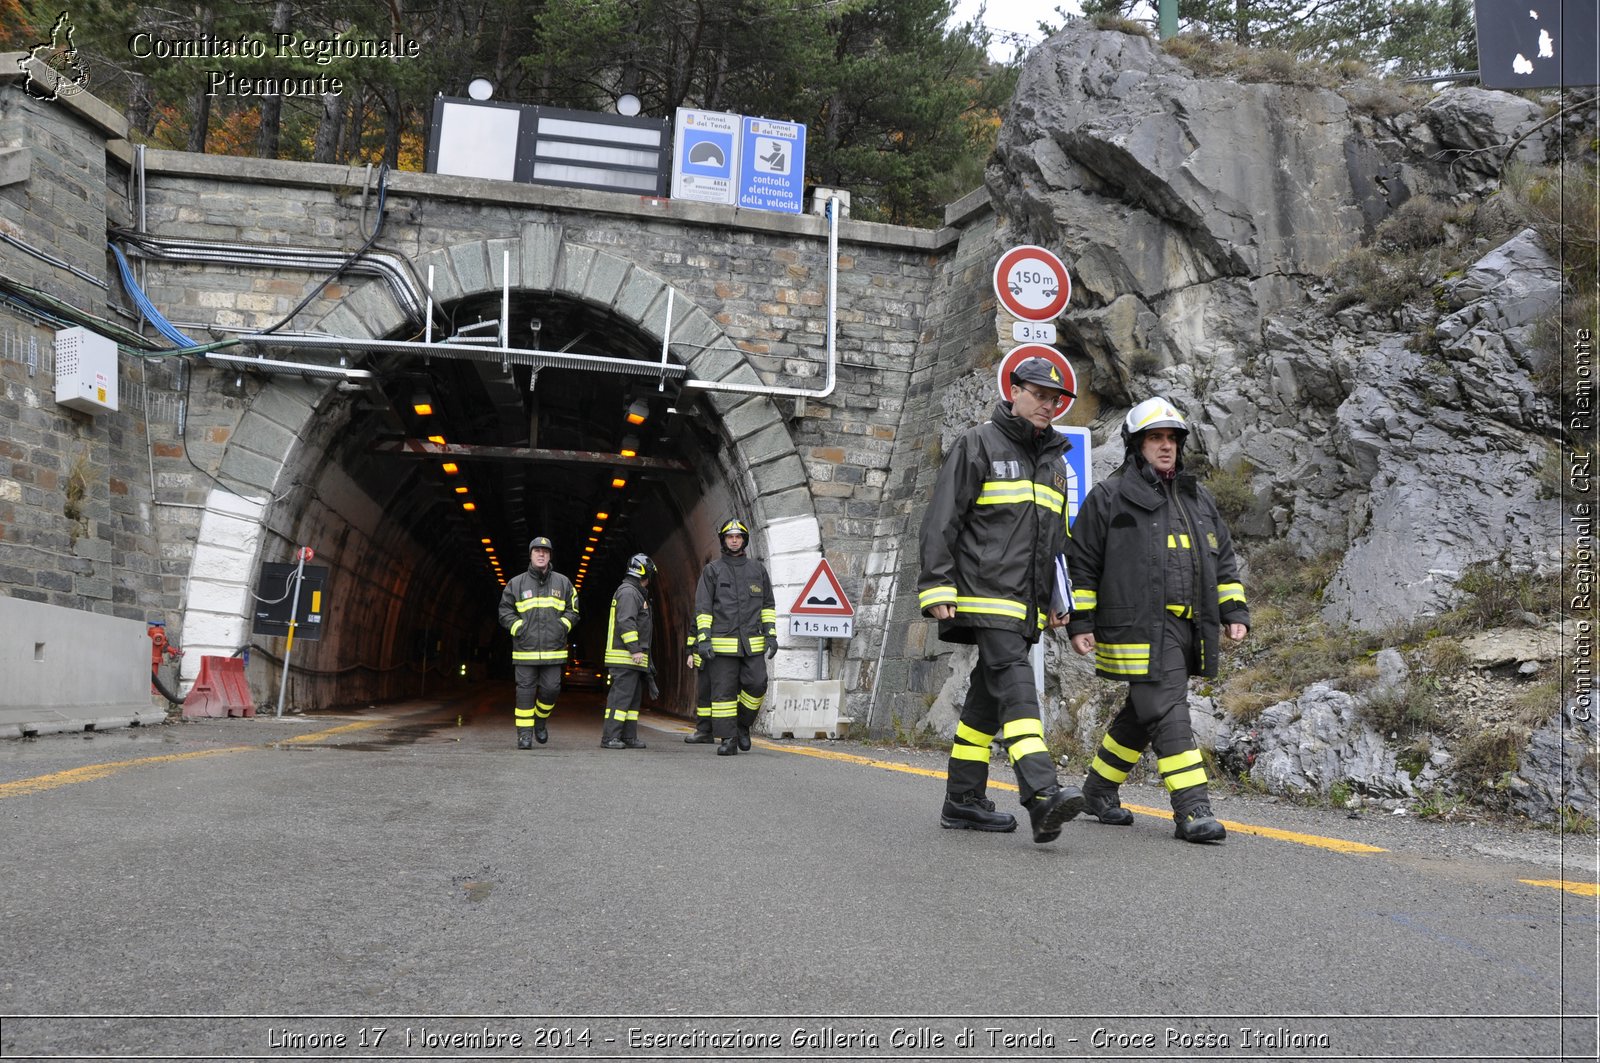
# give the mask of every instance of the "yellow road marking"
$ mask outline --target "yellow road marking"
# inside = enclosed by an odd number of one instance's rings
[[[1222,820],[1223,825],[1231,831],[1353,854],[1384,853],[1386,849],[1357,842]],[[947,778],[946,772],[828,750],[798,747],[761,742],[762,747],[772,750],[827,759],[939,779]],[[1130,811],[1171,821],[1171,811],[1141,806],[1124,804]],[[992,779],[988,786],[1015,792],[1019,789],[1017,785]]]
[[[133,768],[266,748],[260,745],[243,745],[170,754],[88,765],[6,783],[0,785],[0,799],[29,795],[68,785],[96,780]],[[280,744],[313,742],[332,736],[373,727],[390,721],[384,718],[360,721],[286,739]]]
[[[1518,881],[1527,885],[1560,889],[1581,896],[1595,897],[1600,894],[1600,884],[1559,879],[1553,880],[1542,880],[1522,879]]]
[[[256,747],[236,746],[141,758],[131,760],[89,765],[7,783],[0,785],[0,798],[32,794],[72,784],[100,779],[129,768],[172,762],[244,751]]]

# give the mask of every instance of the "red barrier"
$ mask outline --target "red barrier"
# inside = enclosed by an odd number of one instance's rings
[[[203,656],[197,681],[183,702],[183,717],[221,717],[230,716],[253,717],[256,711],[245,676],[243,660],[235,657]]]

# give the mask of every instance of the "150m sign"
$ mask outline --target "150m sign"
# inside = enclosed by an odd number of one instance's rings
[[[1057,256],[1045,248],[1033,245],[1022,245],[1008,250],[997,262],[994,273],[994,290],[1002,306],[1015,317],[1027,322],[1048,322],[1053,320],[1065,309],[1071,294],[1071,281],[1065,266]]]

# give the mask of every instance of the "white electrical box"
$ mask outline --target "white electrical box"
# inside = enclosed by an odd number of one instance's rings
[[[113,411],[118,410],[118,360],[116,343],[81,326],[57,331],[55,341],[55,397],[58,404],[84,412]]]

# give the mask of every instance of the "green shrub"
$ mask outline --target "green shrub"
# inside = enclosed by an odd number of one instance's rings
[[[1214,469],[1204,482],[1213,496],[1222,517],[1231,526],[1255,506],[1257,499],[1251,484],[1257,470],[1249,461],[1240,459],[1225,469]]]

